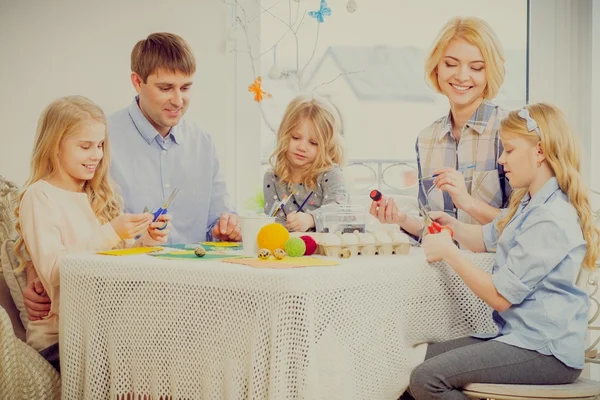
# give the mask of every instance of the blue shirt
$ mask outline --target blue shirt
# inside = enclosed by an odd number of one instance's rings
[[[151,211],[160,208],[176,187],[181,190],[169,207],[168,212],[172,217],[172,229],[169,238],[169,243],[196,243],[212,239],[211,230],[222,212],[233,212],[230,206],[225,182],[221,173],[214,145],[209,135],[183,119],[163,138],[143,115],[136,98],[129,107],[117,112],[108,118],[108,128],[111,144],[112,158],[110,171],[113,179],[117,184],[124,199],[125,212],[134,213],[141,213],[146,205]]]
[[[496,250],[496,261],[492,273],[492,279],[497,291],[513,305],[505,311],[492,313],[499,330],[497,334],[492,336],[496,340],[519,347],[554,356],[569,367],[580,369],[584,367],[584,345],[589,307],[589,300],[585,292],[575,285],[575,280],[587,250],[576,211],[558,185],[557,179],[553,177],[531,198],[528,193],[523,199],[515,215],[506,226],[499,238],[496,223],[505,210],[493,221],[483,227],[483,240],[488,251]]]

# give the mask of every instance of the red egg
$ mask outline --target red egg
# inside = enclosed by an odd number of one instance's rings
[[[311,236],[305,235],[300,237],[300,239],[301,239],[305,242],[306,248],[304,255],[308,256],[314,254],[317,248],[317,244],[315,240]]]
[[[378,202],[381,200],[382,196],[381,192],[380,192],[377,190],[372,190],[370,193],[370,197],[373,201]]]

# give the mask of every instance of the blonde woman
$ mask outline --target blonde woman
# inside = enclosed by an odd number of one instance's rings
[[[580,175],[580,159],[578,146],[563,114],[551,105],[535,104],[510,113],[501,123],[501,139],[505,148],[499,160],[514,190],[509,206],[490,223],[484,226],[465,224],[441,212],[432,213],[439,223],[452,226],[455,238],[464,247],[475,252],[496,251],[496,261],[491,274],[476,267],[455,245],[447,233],[428,235],[422,240],[427,261],[445,260],[473,292],[494,309],[494,317],[498,330],[492,334],[461,338],[429,346],[425,362],[416,368],[411,375],[410,390],[415,399],[466,399],[459,389],[468,383],[537,384],[560,384],[573,382],[584,368],[584,345],[589,307],[588,295],[574,284],[580,268],[594,269],[600,254],[600,233],[593,223],[588,193]]]
[[[419,134],[416,144],[419,184],[419,200],[433,210],[444,211],[462,221],[484,224],[490,222],[507,203],[510,193],[510,187],[506,181],[502,167],[497,160],[502,151],[498,132],[499,122],[506,113],[491,101],[498,93],[503,83],[505,73],[503,49],[491,27],[480,18],[452,18],[441,30],[426,61],[425,71],[428,81],[435,90],[448,98],[450,109],[448,114],[432,123]],[[369,211],[383,223],[395,223],[409,233],[418,236],[423,227],[419,218],[409,216],[397,207],[390,197],[385,202],[373,202]]]
[[[265,213],[269,213],[287,197],[292,196],[277,213],[277,222],[285,225],[288,230],[303,232],[315,229],[321,232],[322,226],[320,215],[316,212],[320,207],[331,204],[343,204],[347,202],[348,194],[343,173],[340,166],[343,162],[343,149],[340,136],[341,120],[337,111],[329,102],[317,96],[300,95],[293,99],[287,107],[278,131],[276,148],[271,157],[272,169],[265,174],[263,189],[265,204]]]
[[[29,323],[27,331],[27,342],[45,357],[59,370],[58,353],[59,263],[65,255],[72,252],[95,252],[121,246],[140,246],[164,243],[167,239],[170,228],[160,229],[171,217],[166,215],[152,224],[152,214],[123,214],[120,199],[115,195],[108,175],[110,155],[105,116],[100,107],[80,95],[56,99],[44,111],[39,121],[32,155],[30,176],[15,213],[18,218],[16,228],[20,238],[15,244],[15,251],[23,266],[25,254],[29,256],[45,290],[52,303],[48,316]],[[131,239],[141,235],[136,242]]]

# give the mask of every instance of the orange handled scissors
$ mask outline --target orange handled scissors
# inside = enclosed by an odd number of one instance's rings
[[[420,200],[419,201],[419,207],[422,214],[429,233],[432,234],[440,233],[444,230],[448,231],[451,237],[453,237],[453,230],[448,226],[443,226],[433,220],[432,219]]]

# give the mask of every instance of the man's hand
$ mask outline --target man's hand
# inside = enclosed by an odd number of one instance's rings
[[[239,219],[238,215],[225,212],[220,217],[218,222],[214,226],[212,230],[212,235],[214,239],[222,241],[233,241],[238,242],[242,240],[241,231],[239,224]]]
[[[28,315],[28,320],[33,321],[40,320],[48,315],[51,305],[51,301],[46,292],[39,278],[37,276],[31,280],[28,279],[27,286],[23,292],[24,302]]]

